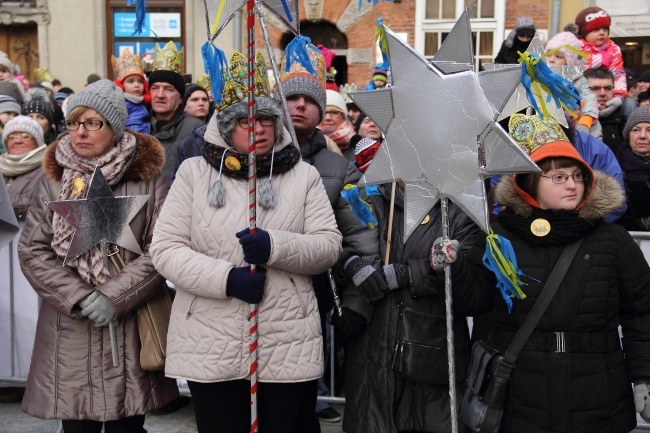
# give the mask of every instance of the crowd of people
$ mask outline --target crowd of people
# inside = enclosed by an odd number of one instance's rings
[[[258,418],[260,432],[320,433],[319,421],[339,422],[342,415],[316,398],[331,393],[324,379],[330,353],[337,353],[337,393],[346,395],[343,430],[349,433],[452,432],[447,352],[445,291],[447,267],[453,275],[454,339],[457,401],[465,390],[473,338],[484,335],[492,347],[504,352],[529,314],[565,247],[579,241],[578,251],[549,306],[522,350],[509,382],[501,432],[628,432],[636,427],[636,412],[650,422],[650,267],[629,231],[650,231],[650,70],[632,80],[624,69],[620,48],[609,38],[610,16],[599,7],[588,7],[545,45],[548,65],[588,66],[583,76],[572,81],[581,98],[580,108],[566,113],[568,128],[530,112],[513,114],[503,124],[541,172],[493,177],[489,189],[494,208],[489,237],[458,206],[449,204],[449,235],[443,236],[443,209],[437,203],[408,237],[404,232],[407,202],[403,181],[371,188],[356,187],[384,141],[381,129],[346,94],[357,86],[336,90],[332,51],[296,38],[303,55],[286,55],[279,76],[291,123],[286,120],[278,95],[273,93],[264,62],[257,61],[255,75],[256,229],[249,228],[249,117],[245,82],[241,78],[242,54],[233,53],[216,96],[206,75],[189,84],[183,75],[182,52],[171,42],[155,51],[152,71],[144,71],[140,57],[127,49],[112,59],[113,81],[91,74],[86,85],[75,92],[41,69],[41,83],[30,86],[10,58],[0,53],[0,170],[21,229],[15,240],[22,273],[14,289],[29,293],[34,304],[31,359],[22,359],[27,386],[17,394],[26,413],[41,418],[62,420],[63,432],[144,432],[145,414],[166,409],[178,399],[177,379],[188,382],[199,432],[248,432],[250,428],[250,312],[257,305]],[[98,243],[70,258],[77,231],[68,218],[51,210],[47,203],[85,199],[97,167],[115,196],[148,195],[148,201],[126,226],[140,250]],[[169,285],[173,295],[164,371],[148,371],[141,366],[138,308]],[[533,19],[521,16],[494,61],[515,64],[536,33]],[[487,267],[497,239],[518,275],[508,280],[497,267]],[[390,71],[378,64],[365,91],[390,87]],[[467,318],[487,315],[489,324],[469,328]],[[425,335],[419,344],[403,336],[411,328]],[[334,331],[336,346],[332,351],[328,333]],[[408,368],[413,358],[426,368]],[[16,388],[0,388],[3,398]]]

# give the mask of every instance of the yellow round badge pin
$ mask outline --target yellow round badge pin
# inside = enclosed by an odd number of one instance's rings
[[[74,178],[71,193],[74,195],[80,194],[83,190],[85,184],[82,178]]]
[[[430,220],[430,216],[427,214],[421,222],[420,225],[426,225]]]
[[[534,220],[531,224],[530,228],[532,233],[536,236],[541,237],[545,236],[550,233],[551,228],[550,223],[546,220],[542,218],[539,218]]]
[[[232,156],[228,156],[225,161],[225,163],[226,167],[230,170],[236,171],[241,169],[241,165],[238,159]]]

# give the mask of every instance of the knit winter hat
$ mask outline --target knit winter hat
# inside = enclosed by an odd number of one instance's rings
[[[548,41],[545,48],[545,53],[553,49],[567,45],[579,50],[581,47],[580,41],[575,34],[567,31],[563,32],[560,32]],[[568,66],[578,66],[579,59],[576,53],[566,48],[562,48],[557,51],[565,57]]]
[[[638,80],[636,81],[641,82],[650,82],[650,70],[649,70],[642,72],[639,76]],[[2,84],[1,82],[0,84]]]
[[[387,74],[386,70],[380,67],[375,67],[373,73],[372,80],[378,80],[382,81],[386,83],[388,82]]]
[[[0,114],[4,113],[11,112],[18,114],[22,113],[21,112],[21,108],[15,99],[9,96],[0,94]]]
[[[650,123],[650,106],[640,106],[633,111],[630,116],[625,125],[623,132],[624,138],[628,141],[630,132],[634,126],[640,123]]]
[[[359,116],[358,116],[357,120],[354,124],[354,129],[357,134],[359,131],[359,129],[363,121],[367,116],[364,112],[360,112]]]
[[[532,37],[535,35],[535,25],[533,19],[530,17],[523,16],[516,19],[515,27],[510,33],[506,39],[505,43],[508,48],[512,48],[514,44],[515,38],[517,35],[524,36],[524,35]]]
[[[197,91],[201,91],[204,92],[208,97],[208,93],[206,89],[200,85],[198,84],[192,83],[186,86],[183,98],[183,105],[185,105],[187,101],[193,93]]]
[[[236,126],[238,121],[243,118],[248,118],[248,102],[246,98],[242,100],[226,107],[217,114],[219,133],[227,144],[231,146],[230,134]],[[281,143],[282,135],[282,131],[283,125],[282,121],[283,117],[279,101],[269,97],[259,96],[255,98],[257,116],[272,116],[275,120],[275,144]]]
[[[23,96],[16,84],[12,82],[8,81],[3,81],[5,82],[0,82],[0,95],[6,95],[12,97],[17,102],[22,105],[23,101]]]
[[[355,162],[360,172],[364,173],[368,167],[378,151],[380,146],[380,142],[367,137],[362,139],[355,145]]]
[[[1,55],[0,53],[0,65],[4,66],[9,69],[13,76],[14,72],[14,65],[6,54],[2,53]]]
[[[156,83],[160,82],[167,83],[173,86],[178,92],[181,97],[185,94],[185,80],[182,75],[170,70],[156,70],[151,73],[149,77],[149,86],[150,88]]]
[[[62,104],[65,100],[65,99],[69,97],[69,96],[67,93],[63,92],[57,92],[53,96],[57,103]]]
[[[34,88],[30,88],[25,95],[22,111],[23,116],[33,113],[41,114],[43,116],[47,119],[50,125],[54,125],[58,124],[55,114],[54,108],[47,90],[38,87]]]
[[[347,107],[344,99],[342,95],[338,92],[333,90],[327,89],[326,92],[326,107],[330,106],[335,108],[342,113],[347,113]]]
[[[122,138],[127,117],[127,112],[126,105],[122,90],[115,85],[111,80],[103,79],[89,85],[69,98],[67,108],[69,114],[77,107],[86,107],[94,110],[107,120],[112,129],[115,136],[115,141],[119,142]]]
[[[578,27],[578,35],[583,39],[589,32],[603,28],[609,28],[611,24],[611,20],[608,14],[600,7],[588,7],[579,12],[575,19],[575,23]]]
[[[296,95],[303,95],[308,97],[313,100],[318,107],[320,112],[319,124],[323,120],[325,111],[326,101],[326,92],[325,59],[319,50],[311,43],[309,38],[304,36],[298,36],[287,45],[285,56],[282,61],[279,80],[282,84],[286,99]]]
[[[6,149],[7,147],[8,137],[12,134],[18,132],[22,132],[30,134],[36,141],[38,147],[45,146],[43,131],[42,127],[38,123],[38,122],[28,117],[29,116],[20,115],[8,121],[3,130],[3,143]]]

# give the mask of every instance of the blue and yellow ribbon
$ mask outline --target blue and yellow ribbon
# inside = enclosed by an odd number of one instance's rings
[[[351,184],[346,184],[340,194],[351,207],[354,213],[358,218],[361,223],[371,229],[376,229],[378,222],[372,212],[370,204],[360,198],[358,188]]]

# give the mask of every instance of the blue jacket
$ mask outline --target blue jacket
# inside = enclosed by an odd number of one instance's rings
[[[605,173],[615,178],[618,183],[624,188],[623,172],[612,150],[603,142],[595,137],[583,132],[575,131],[573,143],[584,161],[594,169]],[[607,222],[614,222],[624,214],[627,209],[627,205],[625,202],[623,206],[616,211],[607,213]],[[494,188],[500,179],[500,175],[493,175],[490,180],[490,187]],[[495,206],[494,213],[498,214],[500,207],[495,201]]]
[[[144,104],[136,104],[127,100],[126,104],[128,116],[125,125],[125,127],[137,132],[145,134],[150,134],[150,129],[149,114],[147,109]]]

